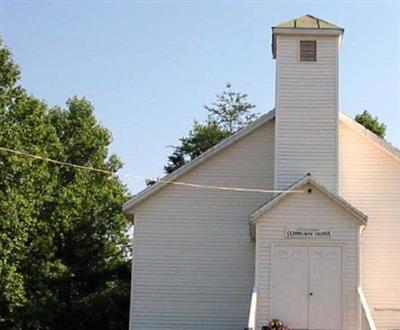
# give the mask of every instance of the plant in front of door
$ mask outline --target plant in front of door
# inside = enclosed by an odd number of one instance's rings
[[[291,330],[293,329],[289,326],[283,324],[283,322],[278,319],[272,319],[268,324],[268,325],[262,327],[262,330]]]

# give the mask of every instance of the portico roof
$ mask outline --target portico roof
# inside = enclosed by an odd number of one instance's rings
[[[249,219],[251,227],[251,233],[254,238],[254,226],[258,219],[264,214],[276,206],[282,201],[289,197],[293,191],[301,190],[304,186],[308,184],[315,188],[341,207],[351,214],[353,217],[360,225],[364,226],[367,224],[368,216],[358,209],[352,205],[346,200],[330,190],[313,178],[309,173],[302,178],[291,186],[284,192],[280,193],[275,196],[249,215]],[[307,191],[303,192],[307,194]]]

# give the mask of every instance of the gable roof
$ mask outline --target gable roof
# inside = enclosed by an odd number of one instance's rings
[[[290,28],[321,29],[338,29],[343,30],[343,29],[336,25],[328,22],[322,19],[316,17],[309,14],[296,18],[290,20],[279,24],[273,27],[278,28]]]
[[[123,205],[123,211],[128,213],[133,207],[161,189],[171,181],[175,180],[220,152],[236,142],[240,140],[275,117],[275,108],[245,127],[241,129],[229,137],[225,139],[202,154],[173,172],[165,176],[153,185],[146,188],[129,200]]]
[[[275,118],[275,109],[273,109],[256,120],[255,121],[219,143],[188,163],[171,173],[165,176],[159,181],[153,185],[149,186],[127,201],[122,207],[124,212],[131,213],[132,208],[169,184],[170,181],[174,181],[183,175],[201,164],[228,147],[251,133],[258,128]],[[400,150],[395,147],[384,140],[378,137],[363,126],[357,123],[353,118],[340,111],[339,115],[340,119],[351,128],[366,137],[385,151],[397,160],[400,161]]]
[[[344,199],[335,193],[331,191],[319,182],[309,174],[308,174],[302,178],[291,186],[284,192],[280,193],[275,196],[249,215],[249,219],[251,226],[251,234],[254,239],[254,225],[261,216],[276,206],[282,201],[288,197],[292,191],[299,190],[306,185],[309,184],[326,196],[331,200],[344,209],[353,216],[356,221],[361,225],[366,225],[368,218],[364,213],[352,205]]]

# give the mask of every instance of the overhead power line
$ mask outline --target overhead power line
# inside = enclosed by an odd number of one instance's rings
[[[0,147],[0,151],[2,151],[14,154],[23,157],[31,158],[62,166],[67,166],[82,170],[90,171],[116,177],[122,177],[137,179],[146,181],[147,180],[152,181],[156,183],[161,182],[166,184],[170,184],[184,186],[193,188],[215,190],[227,191],[246,192],[269,193],[303,193],[303,190],[293,190],[289,191],[285,190],[261,189],[256,188],[236,187],[209,185],[198,184],[186,182],[176,181],[172,179],[151,179],[141,176],[133,174],[125,173],[118,173],[107,170],[66,162],[45,157],[25,152],[3,147]]]

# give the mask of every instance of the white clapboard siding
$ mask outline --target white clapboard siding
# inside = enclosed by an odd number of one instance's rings
[[[247,325],[252,290],[254,283],[254,244],[249,233],[248,215],[272,196],[267,194],[258,193],[204,190],[173,185],[169,185],[141,204],[134,210],[135,216],[133,285],[131,330],[158,329],[170,330],[187,329],[193,330],[200,329],[241,330]],[[191,182],[200,184],[269,189],[273,186],[274,168],[274,121],[267,123],[180,178],[179,181]]]
[[[271,250],[272,244],[305,244],[309,245],[316,244],[329,244],[342,246],[343,274],[343,329],[353,330],[358,328],[357,280],[358,256],[357,251],[358,239],[357,239],[359,227],[350,214],[316,189],[312,188],[313,193],[296,194],[290,195],[271,210],[260,216],[256,226],[256,261],[257,265],[256,280],[258,297],[257,308],[257,330],[275,316],[271,314]],[[284,238],[285,227],[293,227],[326,227],[332,229],[332,238],[328,240],[324,239],[315,239],[304,241]],[[307,190],[310,186],[306,186],[302,189]]]
[[[318,180],[333,191],[337,189],[337,126],[338,106],[337,102],[338,78],[338,36],[314,36],[316,37],[277,35],[276,112],[276,187],[280,189],[286,188],[309,172]],[[300,62],[299,57],[299,46],[300,40],[317,40],[317,62]]]
[[[368,215],[368,225],[361,238],[362,253],[361,258],[361,285],[371,309],[372,315],[378,329],[400,329],[400,196],[400,162],[369,140],[341,122],[340,133],[340,189],[343,197]]]

